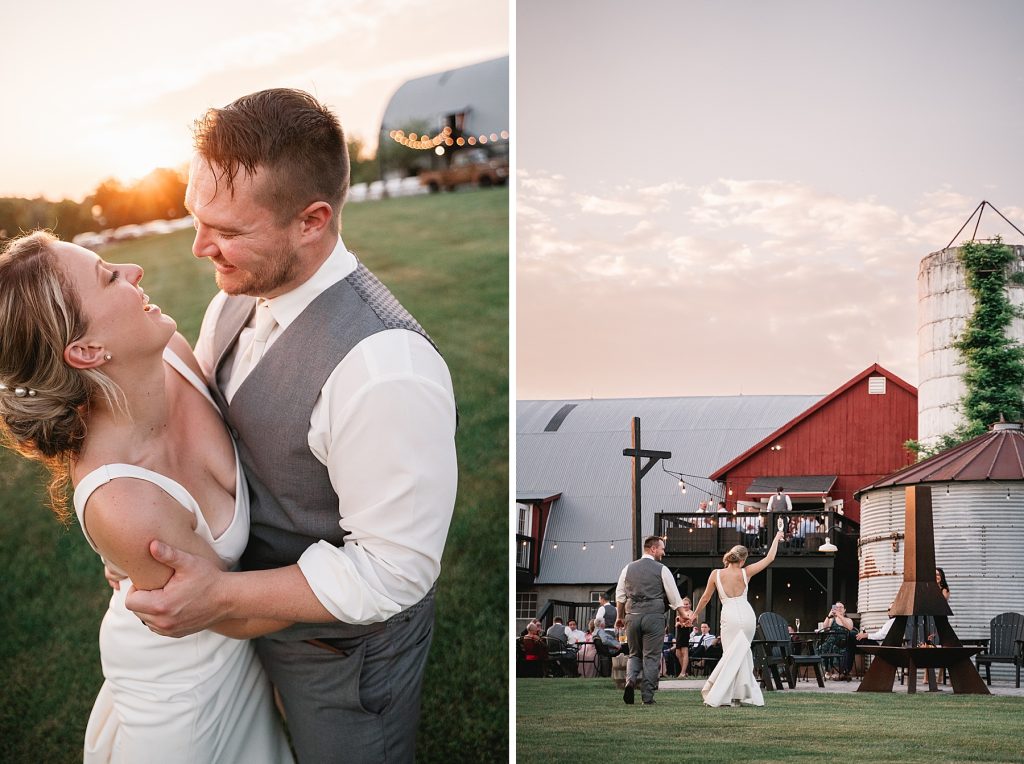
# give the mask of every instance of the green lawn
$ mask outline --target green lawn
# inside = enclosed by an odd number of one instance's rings
[[[878,764],[882,762],[1007,762],[1024,760],[1024,699],[1016,697],[884,694],[818,694],[783,691],[767,693],[765,707],[705,708],[698,690],[659,690],[654,706],[626,706],[610,679],[548,679],[517,679],[516,690],[516,762],[548,762],[566,757],[566,752],[615,751],[610,760],[625,762],[783,762],[792,760]]]
[[[441,349],[452,372],[460,413],[458,442],[460,477],[458,500],[446,548],[437,597],[437,622],[424,692],[418,761],[462,761],[469,749],[478,761],[508,761],[508,648],[481,649],[475,636],[490,633],[507,618],[508,360],[508,192],[504,189],[358,203],[344,209],[344,241],[391,289],[424,326]],[[89,710],[102,681],[96,634],[109,596],[99,561],[75,526],[62,527],[42,505],[42,474],[31,465],[5,452],[0,454],[0,620],[0,762],[80,762],[81,746]],[[194,342],[205,306],[215,290],[211,266],[190,256],[191,232],[183,232],[108,248],[103,257],[144,265],[147,294],[178,320],[181,331]]]

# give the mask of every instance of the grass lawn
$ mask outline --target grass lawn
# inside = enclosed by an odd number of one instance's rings
[[[344,241],[392,290],[434,338],[451,369],[460,411],[458,445],[460,474],[459,493],[437,592],[437,621],[424,691],[418,761],[461,761],[470,747],[478,761],[508,761],[508,655],[505,646],[481,651],[475,635],[490,633],[507,618],[508,360],[508,194],[505,188],[455,194],[424,196],[348,205],[344,213]],[[102,682],[96,634],[109,597],[99,561],[75,526],[62,527],[43,506],[43,476],[34,466],[4,451],[0,456],[0,671],[5,681],[0,699],[0,762],[79,762],[89,709]],[[102,253],[108,260],[137,262],[146,269],[146,292],[178,321],[180,330],[194,343],[205,307],[215,290],[211,266],[190,256],[191,231],[111,247]]]
[[[816,694],[785,691],[767,694],[765,707],[705,708],[698,690],[658,691],[655,706],[636,705],[627,707],[609,679],[548,679],[517,679],[516,692],[516,762],[549,762],[587,751],[615,751],[610,760],[626,762],[783,762],[787,761],[840,762],[1007,762],[1024,760],[1024,699],[1016,697],[884,694]]]

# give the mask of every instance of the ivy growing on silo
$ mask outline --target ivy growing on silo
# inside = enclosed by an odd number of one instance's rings
[[[1021,421],[1024,417],[1024,346],[1009,337],[1009,328],[1014,318],[1023,316],[1021,309],[1009,302],[1008,283],[1021,284],[1020,273],[1008,274],[1008,267],[1014,259],[1014,251],[997,238],[990,242],[973,241],[962,244],[958,257],[965,271],[966,285],[974,298],[975,305],[962,333],[954,343],[966,368],[964,379],[966,391],[959,404],[964,421],[954,432],[944,435],[933,449],[925,449],[915,441],[908,441],[906,447],[924,457],[945,450],[986,432],[989,425],[1003,416],[1009,421]]]

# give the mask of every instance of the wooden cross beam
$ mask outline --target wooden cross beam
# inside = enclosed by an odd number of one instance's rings
[[[641,448],[641,429],[639,417],[632,417],[632,448],[623,449],[623,455],[632,459],[633,471],[632,475],[633,495],[632,507],[633,511],[633,541],[634,559],[639,559],[642,554],[641,511],[641,481],[645,474],[661,460],[671,458],[671,452],[650,450]],[[641,465],[641,460],[647,458],[646,464]]]

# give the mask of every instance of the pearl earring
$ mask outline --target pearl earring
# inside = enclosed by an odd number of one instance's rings
[[[112,360],[112,356],[110,353],[106,353],[103,357],[105,361],[110,361]]]

